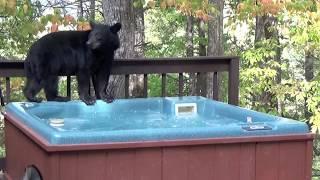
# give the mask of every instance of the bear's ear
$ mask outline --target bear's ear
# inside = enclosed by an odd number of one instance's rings
[[[92,21],[89,21],[89,23],[91,27],[91,29],[95,29],[93,28],[97,25]]]
[[[116,33],[120,30],[122,25],[121,26],[121,22],[120,24],[119,22],[110,27],[110,31],[114,33]]]

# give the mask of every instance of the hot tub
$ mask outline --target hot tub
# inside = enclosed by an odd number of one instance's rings
[[[87,106],[78,100],[65,103],[51,102],[38,103],[18,102],[8,104],[6,108],[5,123],[7,172],[14,179],[21,179],[27,166],[34,166],[39,172],[44,180],[76,180],[99,179],[118,180],[143,179],[147,180],[160,179],[164,180],[177,179],[203,180],[207,179],[226,180],[271,180],[275,179],[294,180],[311,179],[312,146],[313,134],[309,133],[308,127],[305,123],[252,111],[201,97],[174,97],[170,98],[154,98],[117,100],[109,105],[99,100],[94,106]]]

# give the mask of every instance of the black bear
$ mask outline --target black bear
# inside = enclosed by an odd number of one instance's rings
[[[109,101],[105,90],[108,84],[111,67],[115,52],[119,48],[120,44],[118,33],[121,28],[121,24],[117,23],[111,26],[90,22],[91,30],[85,31],[63,31],[51,33],[42,37],[32,45],[28,53],[24,66],[27,80],[24,90],[24,95],[29,101],[36,102],[41,102],[43,99],[35,97],[43,87],[47,101],[68,101],[70,98],[58,96],[58,75],[76,75],[78,83],[78,91],[80,99],[88,105],[94,104],[96,99],[89,94],[90,80],[92,77],[94,86],[96,97],[105,101]]]

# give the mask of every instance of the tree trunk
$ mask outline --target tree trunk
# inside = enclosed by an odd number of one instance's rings
[[[265,16],[256,16],[256,20],[255,33],[255,44],[257,44],[257,42],[261,41],[265,36],[265,31],[264,33],[265,27]]]
[[[305,72],[305,80],[309,82],[314,78],[314,64],[315,58],[312,53],[313,52],[307,51],[305,53],[305,68],[304,66]]]
[[[280,38],[278,29],[276,28],[274,34],[274,35],[276,39],[277,45],[276,50],[275,61],[277,61],[281,66],[282,62],[281,57],[282,52],[282,48],[280,42]],[[284,102],[280,101],[282,100],[278,98],[275,99],[277,99],[277,103],[276,107],[278,111],[279,114],[283,115],[284,110],[285,106]],[[281,84],[282,78],[282,72],[281,67],[278,67],[277,70],[276,80],[276,84]],[[277,20],[274,21],[277,23]],[[276,27],[276,25],[274,26]]]
[[[136,7],[138,8],[134,8],[135,20],[135,58],[143,58],[144,56],[144,46],[145,42],[144,25],[144,11],[142,7]],[[129,85],[130,92],[130,96],[135,97],[143,97],[143,90],[144,86],[143,82],[143,75],[136,75],[136,74],[130,76],[130,87]]]
[[[116,53],[116,58],[130,58],[134,57],[135,53],[134,49],[135,35],[135,24],[134,17],[133,0],[102,0],[104,16],[107,24],[113,24],[116,22],[121,22],[122,26],[121,30],[119,34],[121,44],[119,49]],[[114,96],[117,98],[124,97],[124,76],[111,76],[109,81],[109,85],[107,91],[111,91],[114,87]]]
[[[95,4],[95,0],[90,0],[90,14],[89,19],[93,21],[95,20],[95,9],[96,5]]]
[[[276,41],[277,45],[274,50],[276,53],[276,54],[273,59],[281,65],[281,54],[282,50],[280,46],[279,32],[277,27],[278,21],[276,17],[275,17],[270,16],[265,19],[265,22],[266,20],[264,28],[265,36],[266,39],[273,39]],[[282,114],[284,107],[284,105],[282,101],[276,97],[276,95],[271,93],[267,93],[269,97],[265,99],[269,99],[270,102],[267,102],[270,104],[271,108],[276,108],[280,114]],[[281,78],[282,72],[280,67],[279,67],[275,70],[277,70],[276,80],[275,84],[280,84],[281,82]]]
[[[187,20],[186,33],[186,56],[188,57],[192,57],[194,54],[193,38],[194,32],[193,28],[194,22],[194,20],[192,16],[187,16]]]
[[[79,3],[78,15],[79,19],[83,19],[84,15],[83,6],[83,0],[80,0]]]
[[[199,44],[199,56],[205,56],[207,55],[206,48],[205,37],[206,39],[205,25],[204,21],[200,20],[198,20],[198,25],[197,23],[198,28]]]
[[[187,57],[191,57],[194,56],[194,45],[193,41],[194,33],[194,18],[191,16],[187,16],[186,31],[186,55]],[[196,95],[196,76],[194,73],[190,73],[189,76],[189,91],[190,95]]]
[[[281,52],[279,32],[277,28],[277,24],[278,22],[276,17],[270,16],[257,16],[256,19],[255,40],[256,47],[257,47],[258,42],[264,39],[270,40],[272,39],[276,41],[278,46],[274,49],[273,49],[276,53],[276,55],[272,58],[281,65]],[[282,113],[284,106],[281,100],[277,99],[275,94],[269,91],[265,91],[258,95],[253,95],[256,96],[260,96],[258,97],[253,97],[253,99],[259,100],[262,107],[263,108],[268,111],[271,109],[277,109],[279,113]],[[280,67],[276,69],[277,71],[276,79],[275,84],[280,84],[281,82],[281,69]],[[261,65],[263,68],[264,64],[264,63],[269,60],[265,58],[265,62],[261,62],[263,63]]]
[[[223,17],[224,1],[222,0],[209,0],[209,3],[213,4],[217,9],[218,13],[214,15],[211,15],[214,17],[208,21],[208,42],[207,55],[210,56],[219,56],[224,54],[223,43]],[[213,74],[208,72],[207,77],[207,87],[206,91],[207,93],[207,97],[213,98]],[[219,89],[218,92],[221,92],[221,88],[220,85],[222,80],[220,76],[220,73],[218,73],[218,84]]]
[[[282,52],[282,48],[280,46],[280,39],[279,32],[277,29],[277,45],[278,45],[276,49],[276,57],[275,57],[277,62],[281,65],[282,63],[281,56]],[[282,100],[277,98],[277,103],[278,101],[277,107],[278,113],[282,115],[283,115],[284,110],[285,106],[284,102],[280,101]],[[282,72],[281,67],[278,67],[277,70],[276,82],[277,84],[281,84],[282,78]]]
[[[305,80],[309,82],[313,80],[314,76],[314,64],[315,58],[312,53],[311,51],[306,51],[305,54],[305,62],[304,66],[305,72]],[[312,116],[312,114],[308,109],[306,99],[305,100],[304,106],[305,118],[308,119]]]
[[[144,9],[141,7],[137,7],[139,8],[134,8],[135,20],[135,57],[140,58],[144,57],[145,36],[144,29],[145,29],[144,18]]]
[[[209,20],[208,23],[208,48],[207,50],[208,56],[213,56],[222,55],[224,54],[223,43],[223,15],[224,1],[222,0],[210,0],[209,2],[213,4],[217,8],[218,14],[214,15],[213,14],[213,19]]]
[[[205,39],[206,37],[205,24],[203,20],[197,19],[196,23],[198,36],[199,40],[198,45],[198,49],[197,53],[193,53],[196,54],[199,56],[206,56],[206,43]],[[190,91],[190,95],[196,95],[196,84],[197,79],[196,78],[196,74],[192,73],[190,73],[190,86],[189,84]],[[207,89],[207,84],[205,83],[203,83],[204,87],[202,88]]]
[[[256,16],[256,20],[255,33],[255,39],[254,43],[256,48],[259,46],[257,46],[259,41],[261,41],[264,37],[264,25],[265,23],[264,18],[265,20],[264,16]],[[259,97],[259,95],[258,94],[250,93],[252,97],[251,101],[251,105],[252,107],[256,107],[256,101],[258,101]]]

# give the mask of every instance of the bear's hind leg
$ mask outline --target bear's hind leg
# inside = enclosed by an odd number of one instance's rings
[[[67,97],[58,96],[58,77],[56,76],[49,76],[44,82],[44,89],[47,101],[54,101],[65,102],[71,100],[69,99],[71,98]]]
[[[33,102],[41,102],[42,100],[42,98],[37,98],[36,96],[40,91],[42,87],[39,81],[38,82],[35,78],[29,77],[26,80],[26,84],[24,89],[23,92],[28,101]]]

